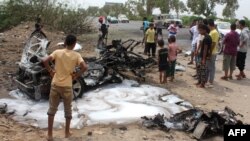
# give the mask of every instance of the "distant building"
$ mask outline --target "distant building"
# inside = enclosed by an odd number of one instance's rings
[[[112,6],[116,5],[121,6],[124,4],[122,3],[110,2],[105,2],[105,6]]]

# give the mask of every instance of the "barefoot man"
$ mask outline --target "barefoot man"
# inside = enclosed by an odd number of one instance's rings
[[[72,118],[72,112],[71,105],[73,96],[72,87],[72,80],[77,79],[85,70],[86,72],[87,67],[85,63],[80,54],[72,50],[75,46],[76,42],[76,37],[73,35],[68,35],[66,38],[64,43],[65,47],[64,49],[59,49],[55,51],[50,55],[47,57],[43,58],[43,63],[46,68],[50,74],[53,78],[52,80],[49,100],[48,121],[48,139],[49,141],[53,140],[53,132],[52,134],[53,128],[54,116],[57,111],[58,106],[62,98],[64,105],[64,109],[66,122],[65,133],[65,138],[67,138],[71,135],[69,131],[70,126],[70,122]],[[49,62],[51,61],[55,61],[55,67],[54,69],[50,67]],[[79,72],[75,73],[74,72],[76,66],[80,66],[80,68],[81,68]]]

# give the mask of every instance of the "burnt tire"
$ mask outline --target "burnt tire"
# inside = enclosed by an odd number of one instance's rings
[[[77,78],[79,79],[73,80],[72,84],[73,98],[74,100],[78,98],[81,98],[83,94],[86,89],[86,84],[84,80],[81,78]]]

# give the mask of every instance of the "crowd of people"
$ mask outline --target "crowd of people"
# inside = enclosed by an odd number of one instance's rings
[[[159,79],[160,79],[160,83],[167,83],[167,77],[170,77],[170,81],[174,81],[175,67],[177,57],[177,53],[181,52],[181,50],[176,43],[176,36],[178,29],[176,23],[172,22],[169,26],[167,30],[169,31],[168,42],[168,46],[166,49],[164,39],[162,36],[162,24],[158,23],[151,23],[147,21],[147,18],[144,18],[143,23],[143,29],[144,33],[143,44],[145,41],[144,54],[144,55],[148,55],[150,57],[152,56],[154,59],[156,56],[156,49],[157,45],[159,46],[158,55],[157,60],[158,58],[158,65],[160,74]]]
[[[193,64],[195,61],[197,73],[193,76],[199,80],[196,84],[198,87],[205,88],[205,84],[208,87],[213,87],[214,80],[215,76],[216,66],[216,60],[218,52],[217,48],[218,46],[219,40],[223,40],[222,41],[222,45],[224,46],[223,51],[223,62],[222,69],[224,72],[224,76],[221,77],[222,80],[229,80],[233,79],[233,73],[237,66],[240,71],[238,75],[235,75],[237,80],[240,80],[247,77],[244,72],[247,49],[248,45],[249,47],[250,34],[249,30],[246,26],[246,22],[244,20],[240,20],[239,22],[231,24],[231,31],[225,35],[224,39],[221,39],[216,27],[214,20],[213,19],[205,20],[195,20],[196,25],[190,28],[190,32],[193,34],[192,38],[191,61],[187,64],[189,65]],[[236,32],[237,26],[241,30],[240,34]]]
[[[240,80],[247,77],[244,72],[247,49],[250,44],[250,32],[244,20],[241,20],[231,24],[231,31],[225,35],[225,36],[222,40],[216,26],[214,19],[194,19],[194,25],[190,27],[190,32],[192,36],[191,49],[191,57],[190,61],[187,65],[195,65],[196,74],[192,76],[198,80],[196,86],[202,88],[209,87],[213,87],[215,77],[216,67],[216,62],[217,58],[219,41],[221,40],[224,47],[223,50],[223,62],[222,69],[224,72],[224,76],[221,77],[222,80],[229,80],[233,79],[233,73],[237,66],[239,70],[239,74],[235,75],[237,80]],[[174,77],[174,70],[178,52],[182,51],[181,50],[176,43],[176,37],[178,30],[178,26],[173,22],[167,27],[168,33],[168,44],[166,48],[162,35],[162,31],[158,29],[160,24],[149,22],[144,17],[143,24],[144,37],[143,42],[145,43],[144,54],[149,56],[156,57],[156,49],[157,45],[159,46],[158,55],[159,78],[160,83],[167,83],[167,77],[171,77],[170,81],[173,81]],[[238,27],[241,30],[240,35],[236,30]],[[158,34],[159,30],[161,34]]]

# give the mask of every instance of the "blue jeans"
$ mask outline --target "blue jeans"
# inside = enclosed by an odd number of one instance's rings
[[[207,80],[208,82],[213,83],[214,81],[216,66],[215,68],[216,55],[212,55],[209,60],[206,61],[207,71]]]

